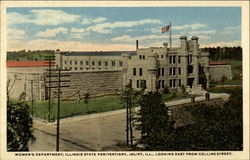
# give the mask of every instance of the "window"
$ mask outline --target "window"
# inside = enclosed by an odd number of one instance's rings
[[[95,61],[92,61],[92,65],[94,66],[95,65]]]
[[[100,66],[103,64],[99,61],[98,64]]]
[[[157,58],[159,58],[159,55],[157,55]]]
[[[80,70],[83,70],[83,67],[80,67]]]
[[[180,88],[181,86],[181,79],[177,80],[180,81],[178,83]]]
[[[136,84],[138,89],[140,87],[139,80],[138,79]]]
[[[80,61],[80,65],[83,65],[83,61]]]
[[[162,76],[164,76],[164,68],[162,68]]]
[[[178,63],[181,63],[181,56],[178,56]]]
[[[77,65],[77,61],[75,61],[75,65]]]
[[[193,72],[193,66],[192,65],[188,65],[188,74],[194,73]]]
[[[90,62],[86,61],[86,65],[89,65],[89,63]]]
[[[176,68],[174,66],[173,71],[173,75],[176,75]]]
[[[161,87],[161,80],[158,80],[157,88],[160,89]]]
[[[143,55],[143,59],[145,59],[145,55]]]
[[[172,75],[172,68],[170,68],[169,76],[170,75]]]
[[[181,67],[179,67],[178,70],[179,75],[181,75]]]
[[[101,70],[101,68],[97,68],[100,70]]]
[[[165,56],[161,55],[161,59],[162,58]]]
[[[165,83],[164,85],[165,81],[163,79],[162,81],[162,88],[166,87],[165,86]]]
[[[72,65],[72,61],[70,61],[70,65]]]
[[[169,86],[172,87],[173,80],[171,79],[169,82]]]
[[[133,75],[136,76],[136,68],[133,68]]]
[[[174,78],[173,83],[173,87],[176,87],[176,80]]]
[[[139,55],[139,59],[142,59],[142,55]]]
[[[112,67],[116,66],[115,65],[115,61],[112,61]]]
[[[175,65],[176,60],[176,56],[173,56],[173,62]]]
[[[108,66],[108,62],[105,62],[105,66]]]
[[[157,75],[160,76],[160,73],[161,69],[159,67],[157,70]]]
[[[77,67],[75,67],[75,70],[77,70]]]
[[[67,63],[67,61],[64,61],[65,66]]]
[[[142,76],[142,68],[139,68],[139,76]]]
[[[188,58],[188,63],[192,63],[192,55],[189,55]]]
[[[89,70],[89,68],[86,68],[86,70]]]
[[[69,70],[72,70],[72,67],[70,67]]]
[[[172,61],[172,56],[169,56],[169,62],[171,65]]]
[[[92,68],[92,70],[95,70],[95,68]]]
[[[146,80],[141,80],[141,85],[140,83],[141,88],[146,88],[147,87],[146,84]]]
[[[129,79],[129,84],[132,88],[132,79]]]
[[[123,66],[123,62],[119,62],[119,66],[122,67]]]

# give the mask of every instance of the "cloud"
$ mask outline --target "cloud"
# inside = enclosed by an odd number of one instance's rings
[[[203,34],[207,35],[208,34],[212,34],[216,33],[216,30],[202,30],[198,31],[189,31],[185,33],[188,33],[188,35],[198,35]],[[182,31],[181,34],[183,33]]]
[[[58,35],[59,34],[64,34],[68,33],[68,29],[66,28],[65,28],[59,27],[61,28],[47,29],[45,31],[41,31],[37,33],[36,34],[37,37],[54,37]]]
[[[85,32],[85,29],[81,28],[80,29],[74,28],[73,29],[72,27],[71,32],[77,33],[81,33]]]
[[[225,27],[223,31],[219,33],[223,35],[226,34],[230,35],[236,33],[240,31],[241,27],[242,26],[239,25],[235,26],[231,26]]]
[[[83,37],[85,35],[89,35],[89,31],[88,33],[84,28],[72,28],[71,31],[71,37],[74,38],[79,39]]]
[[[133,21],[119,21],[111,23],[112,22],[98,24],[88,27],[87,30],[96,32],[101,33],[111,33],[112,29],[119,28],[128,28],[133,27],[138,25],[151,24],[162,24],[162,22],[160,20],[156,19],[141,19],[143,20]]]
[[[150,35],[142,36],[132,37],[128,35],[125,35],[117,37],[112,38],[111,41],[116,42],[134,42],[136,40],[142,41],[149,40],[155,40],[164,39],[168,40],[169,39],[169,35],[165,34],[161,34],[163,35]],[[204,39],[208,39],[211,37],[204,35],[199,35],[199,38]],[[180,35],[174,34],[173,36],[172,34],[172,39],[179,39]]]
[[[60,10],[44,9],[32,9],[29,14],[22,14],[15,12],[7,13],[7,17],[8,17],[7,21],[8,21],[7,23],[11,25],[12,24],[31,23],[38,25],[60,25],[60,24],[76,22],[81,17],[78,15],[74,15]]]
[[[94,19],[90,18],[87,18],[89,17],[85,16],[82,22],[82,24],[86,25],[89,24],[96,23],[100,23],[105,21],[108,20],[104,17],[92,18]]]
[[[187,24],[180,26],[173,26],[173,30],[177,30],[192,29],[193,30],[206,27],[208,25],[204,24],[196,23],[194,24]]]
[[[7,36],[8,40],[11,40],[24,39],[25,35],[25,31],[23,30],[16,29],[12,29],[8,28],[7,32]]]
[[[17,40],[13,41],[8,41],[7,48],[8,51],[14,51],[26,49],[27,50],[54,50],[59,49],[63,51],[120,51],[135,50],[135,45],[129,44],[111,44],[113,43],[105,44],[96,44],[88,42],[70,41],[46,40],[48,39],[36,39],[38,40],[34,40],[28,41],[26,42]]]

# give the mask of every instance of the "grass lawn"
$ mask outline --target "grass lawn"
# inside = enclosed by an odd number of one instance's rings
[[[208,92],[217,93],[231,93],[236,90],[242,90],[242,87],[228,87],[224,86],[226,87],[215,87],[208,89]]]
[[[82,102],[76,103],[78,102],[67,101],[63,101],[61,102],[60,113],[60,117],[63,118],[81,115],[96,113],[103,112],[120,109],[124,108],[122,104],[119,96],[104,96],[106,97],[94,98],[89,99],[89,101],[88,105]],[[48,101],[43,101],[39,102],[35,102],[34,105],[34,117],[37,117],[43,119],[48,120]],[[56,113],[57,109],[57,101],[53,99],[51,107],[51,120],[56,119],[57,117]]]
[[[189,96],[191,95],[180,93],[176,93],[176,96],[175,96],[171,93],[167,94],[163,94],[162,98],[163,100],[163,102],[170,101],[171,99],[171,101],[180,99],[185,98],[191,97]]]
[[[226,80],[224,83],[224,85],[242,85],[242,80]],[[221,82],[217,82],[216,85],[223,85],[223,83]]]

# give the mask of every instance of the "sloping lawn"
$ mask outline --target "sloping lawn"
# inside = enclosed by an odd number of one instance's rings
[[[74,116],[81,115],[96,113],[109,111],[113,110],[122,109],[123,107],[119,96],[105,96],[107,97],[93,98],[89,99],[89,103],[88,104],[82,103],[84,102],[68,101],[62,101],[60,107],[60,116],[61,118],[65,118]],[[46,120],[48,120],[48,101],[43,101],[39,102],[35,102],[34,105],[34,117],[40,118]],[[51,107],[51,120],[53,120],[57,118],[57,102],[56,100],[52,100]]]

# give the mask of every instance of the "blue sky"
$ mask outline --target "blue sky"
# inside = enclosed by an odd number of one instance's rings
[[[32,8],[7,8],[7,24],[8,32],[7,37],[8,41],[7,50],[31,49],[54,49],[80,51],[123,50],[135,50],[135,40],[139,40],[140,47],[161,46],[163,41],[168,41],[169,33],[161,34],[161,28],[172,22],[173,46],[179,46],[179,37],[183,35],[190,37],[194,35],[199,37],[201,47],[210,46],[237,46],[241,45],[241,7],[128,7],[72,7],[64,8],[56,7]]]

